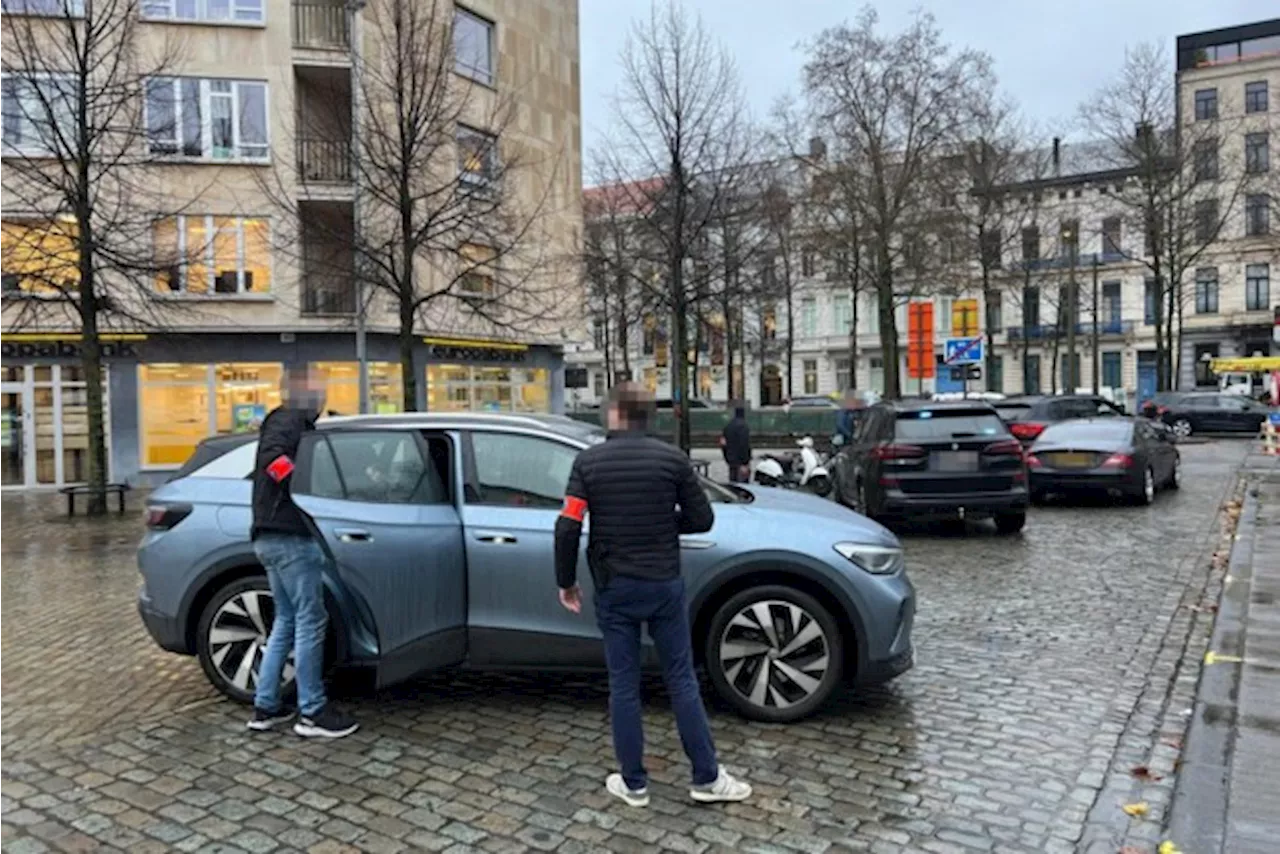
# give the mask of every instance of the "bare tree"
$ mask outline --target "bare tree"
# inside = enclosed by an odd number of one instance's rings
[[[1091,134],[1107,142],[1111,166],[1132,174],[1112,196],[1120,205],[1131,233],[1144,234],[1145,241],[1140,250],[1128,246],[1124,254],[1145,264],[1152,282],[1158,390],[1175,386],[1179,363],[1182,312],[1187,300],[1186,281],[1221,235],[1225,224],[1237,216],[1244,196],[1259,178],[1251,174],[1237,145],[1223,144],[1233,139],[1233,121],[1218,117],[1216,101],[1201,115],[1189,115],[1179,108],[1177,86],[1164,50],[1149,43],[1127,51],[1119,75],[1079,109],[1081,121]]]
[[[989,58],[972,50],[953,51],[943,40],[932,16],[920,12],[902,33],[886,36],[877,31],[877,13],[867,8],[854,23],[825,29],[812,43],[804,70],[804,87],[812,127],[832,130],[831,155],[857,184],[858,225],[871,254],[867,266],[877,299],[887,395],[894,398],[901,393],[898,371],[898,334],[893,311],[901,295],[894,273],[913,263],[911,246],[919,244],[937,199],[943,156],[961,142],[971,123],[972,107],[993,84]]]
[[[324,104],[299,123],[327,126],[343,137],[350,137],[353,116],[357,127],[350,161],[361,204],[356,221],[308,216],[291,189],[291,180],[278,172],[270,178],[270,195],[298,226],[297,248],[327,243],[332,262],[303,257],[304,276],[313,273],[355,278],[369,299],[354,311],[368,313],[371,300],[381,294],[395,309],[405,411],[417,409],[417,377],[412,362],[415,340],[423,329],[459,330],[500,338],[540,329],[566,313],[553,269],[568,274],[580,261],[573,246],[558,247],[549,223],[570,200],[557,198],[558,155],[541,155],[521,140],[517,119],[517,91],[496,92],[474,76],[491,73],[490,68],[459,73],[454,34],[456,6],[444,0],[386,0],[366,6],[361,17],[365,37],[353,98],[339,92],[313,100]]]
[[[733,166],[751,161],[752,142],[736,68],[723,48],[717,45],[700,19],[691,19],[674,1],[655,5],[647,19],[633,25],[622,55],[623,81],[615,100],[615,121],[609,144],[611,171],[617,183],[638,179],[661,178],[643,185],[648,189],[646,233],[663,258],[665,306],[672,320],[672,397],[682,404],[689,396],[689,324],[698,303],[710,296],[697,290],[710,280],[691,275],[691,267],[743,174]],[[686,451],[691,443],[688,413],[682,405],[677,416],[677,444]]]
[[[155,329],[165,317],[154,299],[158,283],[180,259],[156,257],[152,237],[158,222],[170,221],[199,195],[177,201],[157,191],[150,160],[155,153],[149,146],[143,108],[149,95],[157,106],[155,87],[174,73],[180,45],[149,32],[144,39],[140,0],[63,1],[57,14],[39,15],[6,14],[3,38],[4,106],[4,267],[6,274],[4,318],[6,329],[76,330],[80,337],[80,364],[86,383],[88,513],[105,513],[107,469],[103,392],[104,336],[115,330]],[[150,131],[161,136],[170,130],[162,112],[153,109]]]

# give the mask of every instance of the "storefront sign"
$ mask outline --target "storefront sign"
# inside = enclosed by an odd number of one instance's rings
[[[432,360],[455,362],[487,362],[520,363],[527,361],[528,351],[527,345],[511,343],[461,339],[429,338],[423,340],[428,346],[428,355]]]
[[[17,341],[3,340],[0,344],[0,354],[6,359],[48,359],[55,358],[80,359],[83,355],[81,345],[78,341],[63,340]],[[104,341],[99,344],[103,358],[137,358],[137,353],[132,343],[127,341]]]

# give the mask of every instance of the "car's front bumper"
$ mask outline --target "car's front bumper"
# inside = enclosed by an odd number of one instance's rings
[[[140,617],[148,632],[159,646],[166,651],[184,654],[192,654],[193,650],[190,648],[175,616],[163,614],[155,609],[144,587],[139,590],[137,606]]]

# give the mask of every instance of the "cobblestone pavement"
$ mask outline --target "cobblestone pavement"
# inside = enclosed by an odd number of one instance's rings
[[[1023,536],[1003,539],[987,528],[903,534],[919,598],[916,669],[887,687],[845,697],[814,719],[790,727],[747,723],[716,707],[713,724],[723,760],[757,785],[753,801],[723,808],[695,808],[682,797],[687,770],[665,700],[655,687],[647,716],[654,800],[648,810],[630,810],[604,796],[601,783],[612,762],[601,679],[467,677],[432,679],[352,702],[363,730],[339,744],[305,743],[286,733],[249,735],[243,709],[211,696],[197,663],[153,649],[133,612],[135,519],[54,523],[58,508],[49,498],[3,498],[3,847],[6,852],[114,850],[236,852],[559,851],[796,852],[1053,852],[1154,849],[1185,723],[1181,705],[1193,689],[1201,655],[1200,601],[1212,579],[1221,503],[1230,496],[1244,443],[1218,442],[1184,449],[1184,488],[1147,507],[1057,506],[1034,511]],[[1119,808],[1139,796],[1149,814],[1131,818]],[[1150,765],[1151,778],[1136,781],[1130,770],[1140,761]]]

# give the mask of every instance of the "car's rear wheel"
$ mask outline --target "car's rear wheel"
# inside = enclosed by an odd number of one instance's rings
[[[274,601],[265,576],[255,575],[234,580],[224,585],[213,594],[201,615],[197,631],[197,655],[208,679],[222,693],[240,702],[252,703],[258,680],[258,674],[274,616]],[[292,690],[293,672],[292,659],[285,669],[285,689]]]
[[[1170,476],[1167,485],[1168,489],[1175,490],[1180,489],[1181,481],[1181,462],[1180,457],[1175,457]]]
[[[1026,511],[1019,511],[1017,512],[1005,512],[999,513],[994,516],[994,520],[997,530],[1001,534],[1011,534],[1019,532],[1024,528],[1026,520]]]
[[[1193,432],[1193,425],[1187,418],[1179,418],[1174,421],[1171,428],[1175,435],[1180,438],[1185,438],[1191,436]]]
[[[1152,504],[1155,498],[1156,492],[1156,480],[1152,468],[1148,465],[1143,471],[1140,484],[1133,494],[1132,499],[1134,503],[1143,506]]]
[[[731,597],[715,611],[706,639],[706,660],[708,673],[718,693],[744,717],[764,722],[790,722],[806,717],[828,700],[841,680],[845,644],[836,619],[822,603],[805,592],[779,584],[749,588]]]

